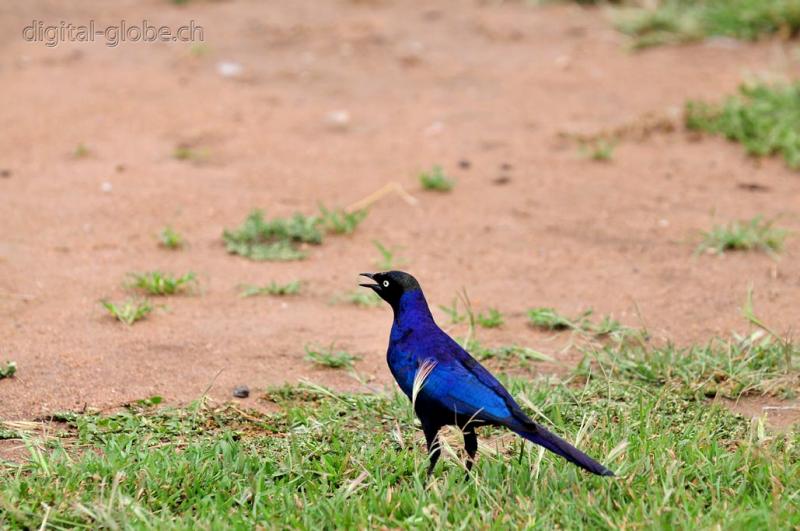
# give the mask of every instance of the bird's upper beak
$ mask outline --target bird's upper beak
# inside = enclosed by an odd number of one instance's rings
[[[377,292],[381,291],[380,290],[380,285],[376,283],[361,283],[360,286],[372,289]],[[368,273],[362,273],[358,276],[363,276],[372,279],[374,278],[374,274]]]

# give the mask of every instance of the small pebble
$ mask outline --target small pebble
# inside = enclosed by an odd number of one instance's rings
[[[503,175],[496,178],[492,181],[495,185],[503,185],[507,184],[511,182],[511,178],[509,176]]]
[[[237,77],[241,75],[243,71],[243,67],[240,63],[229,61],[224,61],[217,64],[217,72],[223,77],[228,78],[232,78]]]
[[[11,170],[7,169],[3,169],[1,170],[0,171],[0,178],[10,178],[12,174]]]
[[[325,122],[331,129],[343,130],[347,129],[351,122],[351,116],[348,110],[335,110],[326,114],[325,118]]]
[[[107,193],[111,192],[113,187],[111,182],[105,181],[101,184],[101,191]]]
[[[240,385],[242,386],[237,386],[233,391],[233,396],[237,398],[245,398],[249,397],[250,391],[248,387],[244,385]]]
[[[471,167],[471,163],[469,160],[465,159],[461,159],[460,161],[459,159],[458,166],[462,169],[468,169]]]

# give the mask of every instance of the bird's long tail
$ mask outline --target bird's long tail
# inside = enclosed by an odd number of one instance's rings
[[[531,423],[519,429],[513,429],[513,431],[522,437],[551,451],[563,457],[578,466],[594,474],[605,476],[614,476],[613,472],[567,442],[536,423],[530,422]]]

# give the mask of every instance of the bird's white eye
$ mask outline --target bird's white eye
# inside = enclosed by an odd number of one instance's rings
[[[383,283],[382,283],[384,287],[388,287],[389,286],[389,282],[388,280],[384,280]]]

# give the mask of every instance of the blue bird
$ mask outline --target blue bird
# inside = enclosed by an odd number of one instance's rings
[[[476,428],[488,425],[506,427],[520,436],[557,454],[585,470],[598,475],[613,476],[613,472],[529,418],[496,378],[435,323],[417,279],[401,270],[361,275],[375,281],[359,285],[373,290],[392,307],[394,315],[387,355],[388,365],[401,390],[408,396],[421,423],[426,440],[429,457],[428,476],[432,473],[441,453],[437,435],[443,426],[456,425],[462,430],[467,458],[466,462],[467,472],[471,470],[478,447]]]

